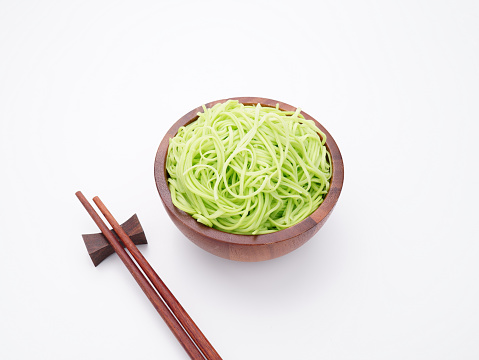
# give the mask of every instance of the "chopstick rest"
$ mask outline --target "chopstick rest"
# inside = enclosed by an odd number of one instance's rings
[[[96,233],[92,234],[83,234],[82,236],[89,255],[95,267],[99,265],[103,260],[114,253],[114,250],[102,233]],[[121,225],[122,229],[126,232],[135,245],[147,244],[147,240],[144,231],[136,214],[135,214]],[[114,232],[113,233],[124,249],[126,245],[120,240]]]

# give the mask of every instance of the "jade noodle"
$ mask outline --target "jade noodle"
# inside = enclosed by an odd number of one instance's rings
[[[259,105],[249,106],[231,100],[208,108],[203,106],[204,112],[198,114],[198,119],[185,127],[181,127],[175,137],[170,139],[166,166],[169,177],[169,187],[174,205],[192,216],[200,223],[222,231],[239,234],[266,234],[287,228],[298,223],[310,215],[323,201],[329,189],[331,176],[331,157],[325,146],[326,136],[317,127],[313,121],[304,119],[299,109],[294,112]]]

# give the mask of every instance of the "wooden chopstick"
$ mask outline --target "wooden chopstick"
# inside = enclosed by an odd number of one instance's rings
[[[165,302],[192,339],[208,360],[222,360],[222,359],[198,327],[171,292],[148,262],[127,234],[109,211],[97,195],[93,200],[96,205],[113,228],[113,229],[124,244],[160,295]]]
[[[82,193],[79,190],[76,195],[108,241],[137,282],[143,291],[172,332],[188,354],[192,360],[204,360],[205,358],[188,335],[157,293],[123,248],[119,242],[105,224]]]

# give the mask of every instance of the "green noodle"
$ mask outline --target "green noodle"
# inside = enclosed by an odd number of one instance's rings
[[[247,106],[232,100],[207,108],[203,106],[204,112],[198,114],[198,119],[190,124],[179,129],[177,135],[170,140],[166,166],[169,177],[168,181],[173,205],[191,215],[199,222],[222,231],[239,234],[264,234],[284,229],[300,222],[312,213],[323,201],[329,189],[332,168],[330,155],[325,146],[326,136],[317,127],[313,121],[304,119],[298,108],[295,112],[281,110],[277,107]]]

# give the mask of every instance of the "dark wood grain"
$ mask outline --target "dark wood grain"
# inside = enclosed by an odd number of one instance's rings
[[[104,259],[114,253],[114,250],[102,233],[97,233],[93,234],[83,234],[82,236],[87,249],[94,266],[98,266]],[[147,240],[136,213],[134,215],[121,225],[121,226],[131,239],[136,245],[147,244]],[[120,241],[120,242],[124,248],[126,246]]]
[[[151,285],[147,279],[133,261],[109,228],[105,224],[88,201],[79,190],[76,195],[89,214],[97,225],[114,250],[122,261],[154,307],[183,347],[192,360],[204,360],[205,358],[185,331],[181,325],[170,311],[162,299]],[[128,333],[123,340],[128,341]],[[126,304],[125,311],[130,310]],[[118,317],[121,321],[121,312]],[[132,329],[126,329],[129,331]]]
[[[221,360],[221,358],[208,340],[168,288],[135,245],[123,228],[116,220],[104,204],[97,196],[92,199],[104,216],[113,228],[117,235],[124,244],[137,263],[141,268],[160,295],[175,316],[182,325],[196,345],[202,352],[208,360]]]
[[[188,214],[175,207],[172,202],[167,180],[166,161],[169,139],[175,136],[179,128],[193,122],[198,118],[197,114],[203,110],[201,105],[182,117],[167,132],[159,146],[155,159],[154,170],[156,185],[165,208],[169,216],[182,233],[194,243],[203,249],[218,256],[228,259],[240,261],[261,261],[276,258],[286,254],[296,249],[313,237],[325,223],[335,206],[342,190],[344,175],[344,169],[342,157],[338,147],[332,136],[321,124],[308,114],[302,111],[302,115],[307,119],[314,121],[320,130],[324,132],[327,138],[326,145],[331,155],[333,171],[329,191],[324,201],[316,211],[303,221],[289,228],[274,233],[261,235],[240,235],[223,232],[206,226],[198,222]],[[278,103],[280,110],[295,111],[295,107],[279,101],[256,97],[239,97],[231,99],[236,100],[246,105],[255,105],[259,103],[263,106],[275,107]],[[230,99],[221,99],[205,104],[208,108],[218,103],[224,102]]]

